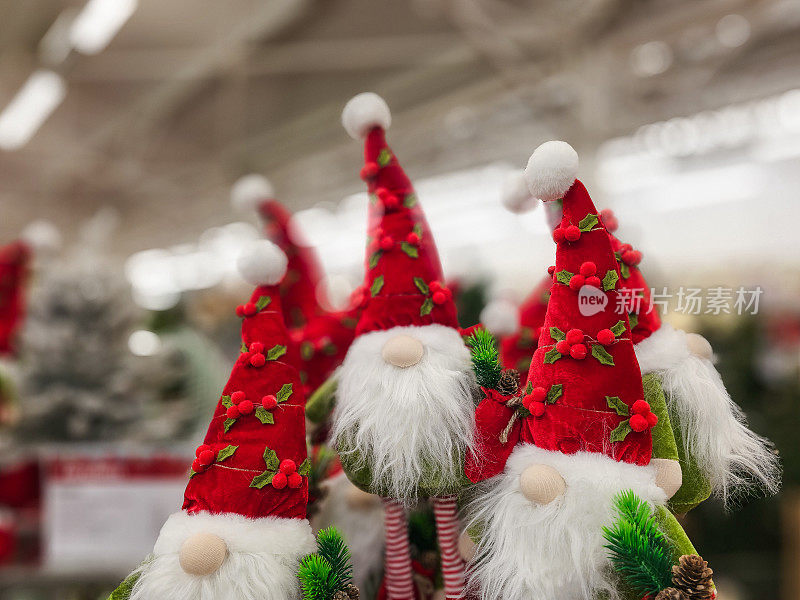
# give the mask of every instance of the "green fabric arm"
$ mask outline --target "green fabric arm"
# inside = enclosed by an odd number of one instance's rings
[[[651,411],[657,415],[659,421],[652,430],[652,457],[675,460],[680,460],[676,441],[666,404],[666,400],[658,379],[653,373],[643,376],[644,399],[650,404]]]
[[[306,417],[315,424],[319,424],[327,421],[331,414],[335,405],[335,395],[338,385],[338,381],[335,376],[332,376],[318,388],[315,390],[307,401],[305,411]]]
[[[108,600],[129,600],[133,588],[139,577],[139,572],[135,572],[130,575],[112,592],[108,598]]]

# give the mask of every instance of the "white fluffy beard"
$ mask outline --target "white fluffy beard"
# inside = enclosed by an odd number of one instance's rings
[[[267,518],[251,519],[231,514],[212,515],[205,513],[190,516],[183,512],[173,514],[163,527],[151,556],[134,572],[138,577],[129,600],[295,600],[301,596],[297,574],[300,559],[306,554],[316,551],[316,544],[308,520]],[[189,536],[198,532],[212,533],[223,538],[228,546],[228,555],[219,569],[211,575],[201,576],[186,574],[179,563],[179,548]]]
[[[522,445],[514,450],[503,473],[477,486],[468,505],[470,521],[482,534],[470,572],[470,586],[477,590],[482,600],[592,600],[603,590],[610,600],[618,598],[614,577],[604,544],[602,528],[611,524],[613,517],[613,498],[620,491],[631,489],[641,498],[654,504],[664,504],[667,496],[655,483],[655,468],[620,463],[601,454],[581,452],[570,455],[539,449],[531,445]],[[524,468],[535,464],[544,464],[555,468],[566,481],[566,489],[563,495],[547,505],[540,505],[527,500],[520,491],[519,478]]]
[[[339,371],[336,407],[331,438],[343,456],[349,452],[371,471],[374,485],[388,492],[391,497],[407,502],[415,500],[416,491],[426,469],[438,468],[442,485],[455,484],[462,475],[462,458],[473,448],[474,414],[473,392],[475,385],[469,352],[457,331],[441,325],[401,327],[361,335],[351,346]],[[424,355],[419,363],[409,368],[400,368],[386,363],[381,356],[385,342],[398,335],[410,335],[424,344]]]
[[[739,496],[747,495],[753,487],[760,488],[769,494],[777,493],[780,487],[780,464],[770,442],[748,429],[746,419],[740,408],[730,397],[718,372],[711,361],[693,354],[687,346],[686,333],[666,325],[636,346],[636,353],[643,373],[657,372],[668,401],[670,415],[676,417],[686,452],[694,458],[702,472],[709,480],[715,492],[729,504]]]

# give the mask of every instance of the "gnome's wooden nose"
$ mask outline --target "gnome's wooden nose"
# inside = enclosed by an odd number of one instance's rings
[[[408,368],[418,363],[422,358],[424,351],[423,345],[419,340],[407,335],[398,335],[387,341],[383,347],[382,354],[383,359],[389,364],[402,368]]]
[[[522,493],[528,500],[541,504],[548,504],[560,496],[565,490],[565,481],[555,468],[545,465],[538,464],[527,467],[520,476],[520,488]]]
[[[187,574],[200,576],[213,574],[223,563],[227,556],[227,546],[224,540],[218,536],[208,533],[198,533],[188,538],[183,544],[179,553],[179,561],[182,568]]]

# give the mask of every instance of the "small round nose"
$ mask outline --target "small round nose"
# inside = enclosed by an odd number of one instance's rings
[[[557,470],[547,465],[537,464],[528,467],[520,474],[520,488],[524,496],[531,501],[540,504],[548,504],[560,496],[565,490],[566,485],[564,480]]]
[[[224,561],[227,555],[227,546],[224,540],[218,536],[208,533],[198,533],[188,538],[183,544],[179,553],[179,563],[186,574],[201,576],[212,574],[217,571]]]
[[[417,364],[422,358],[424,351],[423,345],[419,340],[407,335],[399,335],[392,338],[385,343],[382,352],[383,359],[389,364],[402,368],[406,368]]]

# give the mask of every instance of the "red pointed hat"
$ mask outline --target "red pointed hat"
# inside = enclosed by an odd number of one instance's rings
[[[14,354],[16,347],[16,336],[24,317],[25,309],[24,294],[30,268],[31,250],[28,244],[23,241],[18,240],[0,248],[0,356]]]
[[[616,300],[620,276],[609,233],[583,184],[575,178],[579,161],[574,150],[565,142],[548,142],[539,147],[531,157],[525,175],[531,193],[544,201],[562,200],[562,221],[553,233],[557,244],[556,261],[546,316],[528,376],[528,392],[522,402],[531,414],[522,424],[520,440],[545,449],[570,454],[580,451],[600,453],[623,462],[645,465],[650,462],[652,446],[651,430],[658,420],[644,400],[641,375],[635,356],[627,314],[618,314]]]
[[[253,244],[238,260],[239,270],[247,281],[257,286],[249,301],[257,310],[242,315],[242,353],[236,362],[216,408],[203,444],[197,449],[182,508],[190,514],[204,512],[215,514],[231,513],[250,518],[275,517],[305,519],[308,494],[308,464],[305,438],[304,397],[297,369],[287,358],[291,352],[288,332],[284,324],[278,286],[286,271],[287,258],[273,243],[263,240]]]
[[[437,249],[419,201],[408,178],[385,140],[385,131],[391,123],[391,114],[384,100],[374,93],[362,93],[351,99],[343,109],[342,124],[353,139],[364,139],[365,164],[361,171],[361,177],[367,184],[370,200],[368,210],[368,235],[365,282],[361,292],[361,313],[355,335],[373,331],[390,329],[396,326],[417,326],[437,324],[458,328],[455,304],[451,292],[445,285]]]

